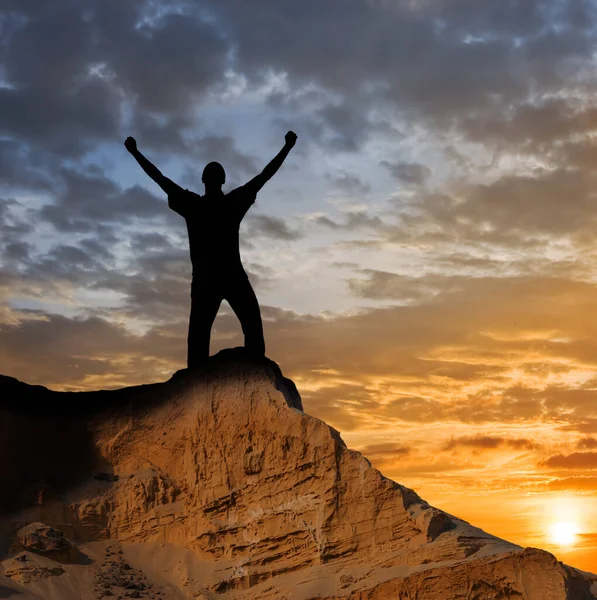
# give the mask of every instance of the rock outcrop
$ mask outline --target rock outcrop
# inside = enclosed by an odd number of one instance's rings
[[[17,532],[17,542],[23,549],[47,555],[57,555],[68,554],[72,547],[70,542],[64,537],[64,533],[54,528],[38,522],[32,523],[24,527]]]
[[[75,599],[82,588],[90,599],[104,596],[170,598],[306,600],[312,598],[463,600],[588,600],[597,598],[597,577],[565,566],[544,550],[520,548],[426,504],[415,492],[382,476],[362,455],[347,448],[336,430],[303,412],[298,390],[271,361],[252,361],[240,350],[221,352],[196,373],[180,372],[168,382],[114,391],[59,393],[0,377],[0,459],[10,487],[3,487],[0,526],[0,551],[4,552],[4,574],[0,576],[0,591],[18,589],[23,597]],[[33,521],[61,530],[86,559],[55,564],[55,575],[26,581],[13,576],[15,531]],[[52,570],[44,561],[44,575]]]

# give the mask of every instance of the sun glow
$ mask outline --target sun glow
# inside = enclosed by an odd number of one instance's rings
[[[572,546],[576,541],[576,537],[578,532],[578,528],[576,524],[572,522],[559,521],[552,524],[549,529],[549,538],[551,542],[560,546]]]

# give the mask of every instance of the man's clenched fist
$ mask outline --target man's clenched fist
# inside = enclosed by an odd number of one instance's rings
[[[286,144],[292,147],[293,146],[295,145],[297,138],[297,134],[292,131],[288,131],[285,137]]]
[[[133,152],[137,150],[137,145],[136,140],[132,137],[128,136],[130,137],[127,137],[124,143],[125,146],[128,151],[132,153]]]

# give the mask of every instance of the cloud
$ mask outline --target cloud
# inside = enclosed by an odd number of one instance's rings
[[[351,231],[369,230],[376,232],[383,227],[383,221],[378,217],[369,215],[364,211],[354,211],[350,210],[345,213],[345,219],[343,223],[337,222],[325,215],[319,215],[312,219],[316,223],[322,225],[331,229]]]
[[[597,448],[597,439],[596,439],[592,437],[587,437],[580,439],[577,443],[577,448],[581,450],[586,449],[593,449]]]
[[[247,237],[252,238],[256,238],[265,237],[277,240],[290,241],[294,241],[302,238],[303,234],[298,231],[290,229],[282,219],[260,214],[250,215],[247,220],[249,225],[249,229]]]
[[[590,77],[582,78],[583,68],[590,63],[594,45],[591,26],[596,14],[586,3],[576,3],[576,11],[565,9],[560,2],[539,0],[505,5],[494,0],[472,10],[469,0],[428,3],[424,5],[352,1],[340,3],[330,2],[325,11],[314,2],[303,3],[301,11],[294,11],[290,2],[264,2],[258,11],[239,2],[213,5],[214,14],[237,42],[238,51],[235,68],[256,81],[270,71],[285,73],[292,90],[310,83],[350,99],[355,114],[357,105],[364,114],[374,101],[379,105],[390,104],[396,111],[430,127],[448,129],[465,125],[460,129],[464,134],[471,129],[471,124],[506,114],[511,106],[524,105],[531,95],[541,96],[565,86],[573,71],[579,74],[578,86],[590,86]],[[363,125],[341,117],[331,101],[330,108],[314,115],[325,114],[330,127],[337,129],[339,139],[357,140],[363,131]],[[304,45],[304,31],[310,31],[310,44]]]
[[[551,491],[569,491],[585,493],[590,492],[597,492],[597,477],[588,475],[586,476],[573,476],[553,479],[542,485]]]
[[[365,446],[362,450],[362,453],[369,457],[376,455],[377,456],[383,456],[388,455],[393,456],[397,456],[409,454],[412,451],[409,448],[392,443],[384,443],[380,444],[374,444]]]
[[[43,206],[36,216],[44,219],[53,225],[58,231],[87,233],[92,231],[99,225],[106,223],[121,224],[125,221],[142,218],[163,218],[170,215],[165,203],[139,186],[134,186],[123,190],[111,179],[100,173],[64,170],[62,174],[65,188],[63,193],[57,195],[56,200]]]
[[[399,444],[385,442],[387,443],[371,444],[358,449],[376,468],[381,470],[392,466],[410,456],[412,452],[411,448]]]
[[[586,318],[579,319],[577,310],[562,311],[562,302],[572,297],[576,307],[583,306],[582,314],[597,314],[592,307],[597,296],[592,285],[550,280],[506,278],[460,281],[459,288],[419,304],[362,310],[354,314],[329,316],[305,315],[272,307],[263,306],[268,354],[279,362],[304,390],[307,405],[328,413],[333,422],[345,418],[355,427],[363,417],[379,424],[440,422],[451,419],[464,423],[520,422],[531,423],[543,418],[557,422],[557,427],[583,430],[592,414],[593,383],[583,375],[597,354],[594,341],[597,324]],[[134,262],[138,274],[133,278],[112,270],[81,272],[67,268],[62,276],[52,275],[54,282],[73,273],[93,289],[109,289],[122,295],[112,314],[164,324],[177,323],[180,333],[179,346],[183,351],[189,303],[189,267],[185,247],[168,250],[160,238],[144,235],[132,242],[156,247],[155,251],[140,252]],[[240,329],[234,315],[224,312],[215,327],[226,336],[226,345],[241,343]],[[32,376],[24,355],[11,360],[14,375],[28,380]],[[26,280],[31,287],[43,275],[43,260]],[[80,255],[82,269],[90,258],[88,253]],[[333,369],[338,375],[319,374],[320,369]],[[18,337],[20,325],[10,334]],[[45,267],[58,271],[59,265]],[[68,248],[57,251],[73,253]]]
[[[380,162],[380,165],[386,168],[395,179],[399,182],[410,184],[421,185],[431,176],[431,169],[425,165],[418,163],[391,163],[385,160]]]
[[[112,89],[104,83],[92,81],[81,85],[74,91],[54,90],[41,92],[33,88],[17,89],[0,88],[0,132],[5,135],[13,135],[26,142],[66,157],[76,157],[92,147],[93,139],[106,139],[113,138],[117,132],[118,104]]]
[[[211,135],[201,138],[198,153],[206,162],[216,161],[222,163],[227,171],[238,172],[246,176],[256,175],[261,171],[264,165],[260,168],[255,158],[240,151],[236,148],[234,139],[230,136],[222,136]]]
[[[533,450],[538,446],[534,441],[524,438],[509,438],[497,436],[483,435],[476,435],[474,436],[464,436],[457,438],[453,438],[444,446],[443,450],[452,450],[460,448],[471,448],[481,450],[491,450],[505,447],[516,450]]]
[[[414,301],[418,303],[432,298],[441,292],[445,293],[449,291],[451,285],[457,288],[459,277],[450,277],[438,275],[430,275],[419,277],[413,277],[409,275],[402,275],[370,269],[365,269],[357,271],[366,277],[347,279],[348,287],[353,293],[361,297],[371,299],[391,299],[401,301]]]
[[[95,388],[100,382],[114,388],[135,382],[155,380],[171,371],[174,364],[173,357],[182,358],[184,332],[182,327],[156,328],[143,335],[132,334],[123,327],[97,317],[85,318],[70,318],[59,315],[49,315],[29,310],[16,328],[8,326],[0,328],[3,340],[1,353],[3,366],[7,373],[14,373],[22,379],[30,382],[45,381],[52,387],[67,389],[86,387]]]
[[[371,187],[368,183],[363,181],[357,176],[353,174],[345,172],[343,172],[333,175],[328,174],[326,177],[335,188],[350,196],[363,196],[371,191]]]
[[[426,3],[425,7],[353,0],[332,3],[324,10],[312,0],[296,11],[291,2],[262,1],[258,9],[240,2],[196,4],[182,0],[158,7],[153,3],[55,3],[51,13],[15,3],[5,18],[1,59],[10,88],[2,88],[5,125],[12,133],[73,156],[94,139],[112,137],[121,123],[121,110],[127,102],[134,106],[133,121],[152,145],[172,148],[186,144],[182,133],[193,129],[193,109],[214,89],[225,87],[231,73],[243,78],[250,89],[263,85],[274,74],[284,78],[287,89],[271,88],[270,97],[286,99],[273,106],[283,119],[284,108],[291,110],[326,148],[352,152],[360,148],[395,117],[439,132],[457,129],[475,141],[494,144],[501,131],[505,143],[544,137],[549,128],[559,135],[556,123],[572,121],[565,131],[582,129],[584,108],[570,112],[563,98],[549,98],[575,75],[577,88],[589,90],[592,82],[585,67],[592,60],[594,11],[582,2],[570,11],[554,0],[502,5],[494,0],[471,12],[468,1]],[[420,178],[427,167],[422,164],[417,175],[411,168],[407,178]],[[59,28],[62,33],[59,43],[51,33]],[[545,103],[536,105],[532,97],[546,97]],[[309,45],[304,44],[304,31],[309,31]],[[373,116],[382,106],[386,114]],[[43,66],[35,58],[44,55]]]
[[[574,452],[574,453],[567,455],[558,454],[541,461],[540,466],[543,466],[553,468],[576,469],[597,469],[597,452]]]
[[[593,128],[597,114],[596,107],[589,106],[572,98],[548,98],[532,102],[525,102],[511,110],[489,116],[484,120],[471,119],[470,123],[463,121],[463,127],[471,139],[485,144],[492,143],[501,148],[514,150],[523,153],[547,155],[555,153],[554,159],[558,155],[556,142],[571,141],[576,136],[582,136]]]
[[[44,160],[49,158],[41,153],[35,153],[24,144],[13,139],[1,139],[0,144],[0,180],[5,187],[38,190],[42,191],[52,190],[54,181],[47,168],[44,164]]]

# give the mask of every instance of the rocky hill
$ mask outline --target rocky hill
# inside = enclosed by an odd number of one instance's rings
[[[0,559],[0,597],[24,600],[93,600],[98,598],[227,599],[476,600],[518,599],[533,600],[587,600],[597,598],[597,577],[565,566],[544,550],[518,547],[428,505],[413,491],[382,476],[364,456],[347,448],[338,432],[320,420],[305,414],[296,388],[272,361],[252,361],[238,349],[221,352],[195,373],[180,372],[167,382],[111,391],[60,393],[0,376]]]

